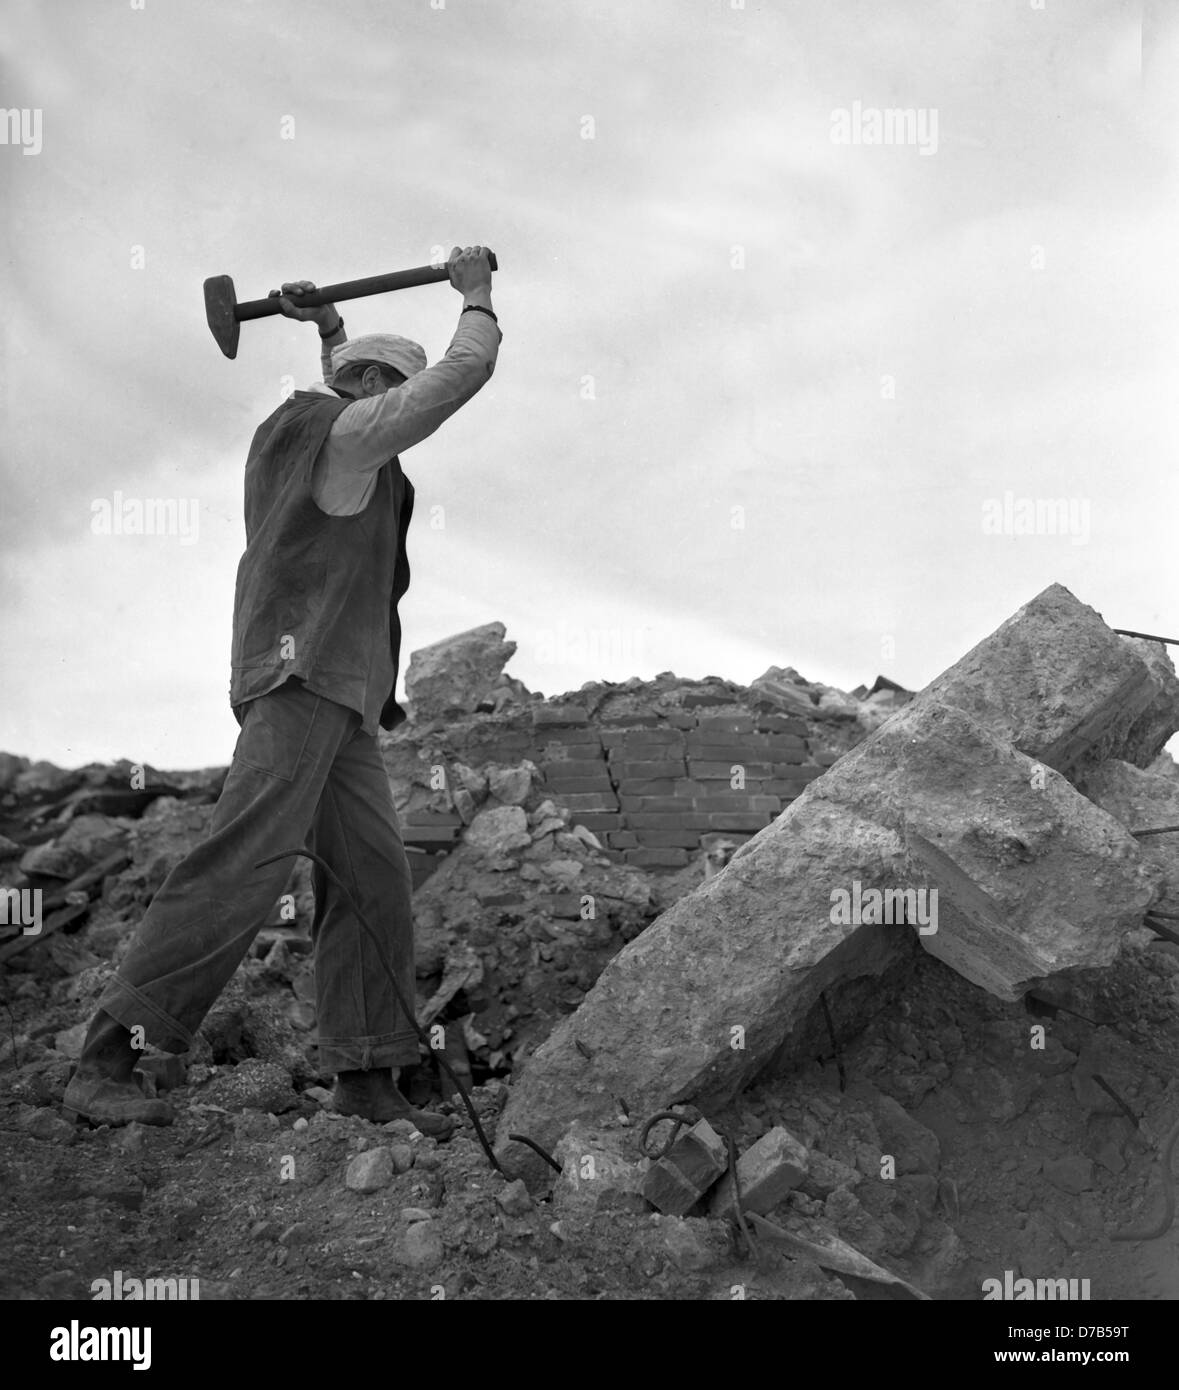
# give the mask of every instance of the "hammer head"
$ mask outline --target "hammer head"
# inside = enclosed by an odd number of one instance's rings
[[[236,357],[240,331],[240,324],[235,314],[236,296],[232,278],[227,275],[209,277],[204,282],[204,297],[208,325],[223,354],[231,359]]]

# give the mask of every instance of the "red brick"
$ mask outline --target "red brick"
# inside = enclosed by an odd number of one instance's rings
[[[750,795],[734,792],[727,797],[722,795],[694,798],[693,805],[698,811],[709,812],[765,812],[776,816],[781,810],[781,803],[779,797],[763,795]]]
[[[601,717],[599,721],[603,727],[616,729],[628,727],[641,728],[645,729],[662,726],[666,723],[666,715],[654,712],[619,714]]]
[[[816,779],[824,773],[826,769],[813,764],[804,764],[774,763],[773,768],[773,776],[804,783],[808,783]]]
[[[622,795],[618,798],[624,812],[669,812],[685,810],[685,799],[674,796],[636,796]]]
[[[570,757],[545,758],[542,763],[543,769],[548,775],[558,774],[564,777],[575,778],[607,774],[607,765],[604,758],[580,757]]]
[[[809,746],[807,738],[784,734],[771,735],[771,746],[775,751],[786,748],[799,749],[805,751]]]
[[[670,726],[680,729],[691,729],[697,727],[697,720],[695,716],[687,713],[671,713],[668,717],[668,722]]]
[[[732,733],[752,733],[754,726],[753,715],[701,715],[697,722],[697,727],[703,731],[716,731]]]
[[[715,761],[688,759],[688,772],[691,777],[703,780],[730,779],[734,766],[743,769],[746,778],[765,778],[773,775],[769,762],[746,762],[740,759]]]
[[[593,756],[603,747],[602,738],[597,730],[590,728],[584,729],[564,729],[550,733],[546,730],[542,738],[539,730],[532,742],[543,758],[552,757],[574,757],[581,758]]]
[[[593,776],[577,777],[568,777],[554,773],[553,768],[551,764],[545,776],[542,790],[553,795],[569,793],[609,792],[613,790],[613,784],[605,771]]]
[[[738,812],[732,813],[714,812],[702,817],[708,821],[708,830],[758,830],[770,823],[769,814],[757,812]]]
[[[624,828],[622,813],[616,812],[573,811],[570,818],[571,824],[579,824],[594,832],[618,830]]]
[[[656,727],[636,728],[631,729],[619,728],[604,728],[601,733],[602,742],[608,747],[618,747],[628,742],[635,743],[657,743],[676,742],[682,740],[684,735],[681,730],[665,725]]]
[[[688,755],[712,759],[747,759],[756,755],[766,756],[775,748],[775,742],[771,736],[751,734],[742,739],[711,736],[697,732],[689,734],[686,739]]]
[[[606,833],[606,838],[610,848],[619,850],[639,847],[639,838],[633,830],[613,830]]]
[[[676,793],[681,779],[669,778],[653,779],[619,779],[618,790],[620,795],[642,796],[649,795],[669,795]]]
[[[685,866],[688,862],[688,852],[682,848],[640,848],[625,850],[626,863],[642,867],[665,867],[672,868]]]
[[[610,774],[618,780],[638,778],[644,779],[665,778],[677,778],[686,776],[686,767],[683,758],[679,759],[610,762]]]
[[[636,842],[644,847],[659,848],[680,848],[695,849],[699,847],[701,831],[688,830],[678,831],[656,830],[640,830]]]
[[[831,766],[843,755],[830,750],[821,750],[813,754],[813,759],[815,763],[824,768]]]
[[[621,742],[624,746],[657,744],[682,746],[685,736],[683,732],[675,728],[661,727],[622,732]]]
[[[675,780],[674,793],[680,800],[702,796],[714,796],[730,789],[730,780],[727,774],[724,778],[701,779],[697,778],[683,778]],[[766,785],[760,780],[747,780],[741,791],[748,793],[763,793]]]
[[[681,813],[631,812],[626,814],[626,826],[641,832],[646,829],[663,830],[711,829],[710,815],[690,809]]]
[[[558,804],[571,810],[588,811],[615,811],[619,809],[617,796],[611,791],[606,792],[566,793],[553,798]]]
[[[785,763],[794,766],[800,765],[806,762],[809,756],[807,750],[803,747],[796,748],[792,747],[782,748],[775,746],[771,755],[777,764]]]
[[[757,717],[757,728],[762,731],[789,734],[804,738],[808,735],[809,729],[806,721],[797,717],[779,714],[765,714]]]

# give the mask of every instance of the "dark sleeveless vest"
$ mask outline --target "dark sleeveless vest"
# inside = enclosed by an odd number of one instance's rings
[[[407,719],[394,697],[401,635],[398,604],[411,579],[404,545],[415,492],[395,456],[380,468],[369,505],[355,516],[328,516],[318,507],[311,494],[312,469],[337,416],[351,402],[338,397],[297,390],[255,432],[246,463],[244,515],[247,545],[237,571],[232,643],[230,703],[240,724],[243,704],[276,688],[290,677],[299,677],[311,691],[361,713],[363,730],[374,735],[379,725],[390,730]]]

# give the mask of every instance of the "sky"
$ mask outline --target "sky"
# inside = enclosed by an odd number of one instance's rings
[[[230,273],[243,300],[295,278],[327,283],[428,263],[453,245],[488,244],[500,261],[492,292],[504,337],[494,378],[468,405],[401,460],[417,491],[401,655],[496,619],[519,646],[507,671],[547,695],[664,671],[749,681],[774,664],[845,689],[885,676],[919,689],[1051,582],[1061,582],[1115,626],[1179,637],[1175,363],[1179,11],[1153,0],[497,0],[8,0],[0,56],[0,200],[3,210],[3,503],[0,507],[0,748],[69,766],[124,757],[170,769],[227,763],[238,731],[227,702],[234,575],[244,543],[241,478],[252,432],[292,389],[319,379],[315,327],[278,318],[243,325],[237,359],[222,357],[203,319],[202,280]],[[460,298],[444,283],[343,304],[348,333],[404,333],[439,359],[456,325]],[[101,533],[101,517],[159,501],[176,519],[153,534]]]

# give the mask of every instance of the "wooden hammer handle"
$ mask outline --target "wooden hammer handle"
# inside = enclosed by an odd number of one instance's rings
[[[411,287],[449,280],[449,270],[447,264],[423,266],[321,287],[307,294],[286,296],[300,307],[314,307],[325,304],[375,295]],[[275,315],[282,312],[276,296],[263,299],[243,302],[235,305],[234,318],[240,322]],[[489,253],[490,268],[493,272],[498,269],[495,253]]]

